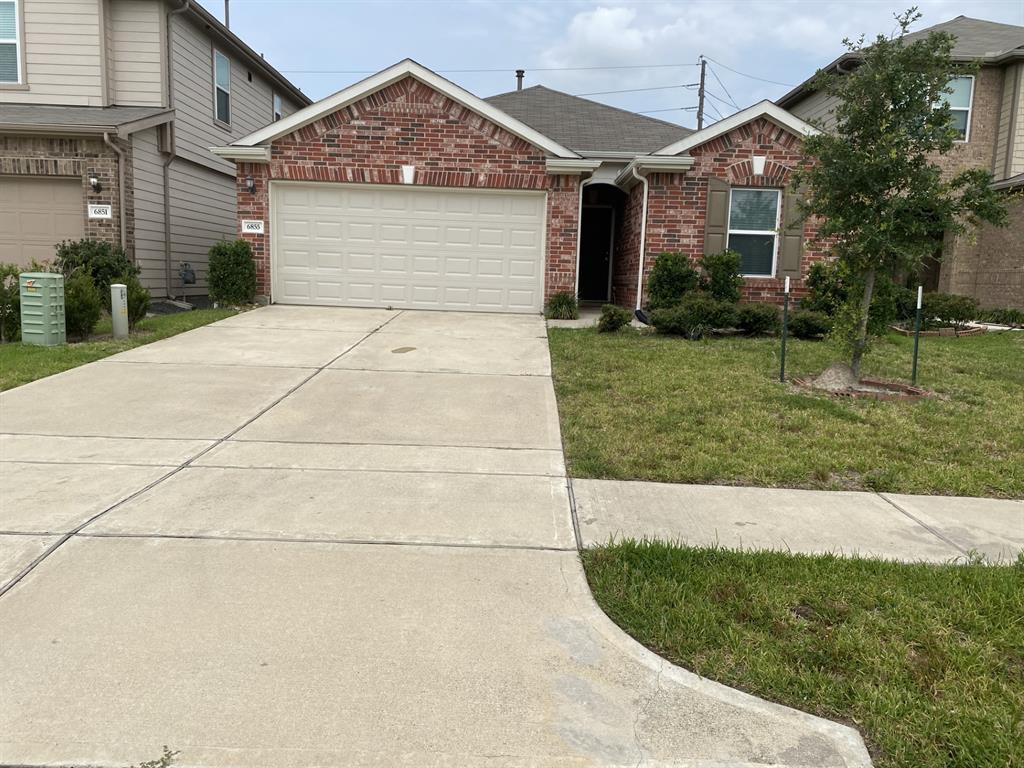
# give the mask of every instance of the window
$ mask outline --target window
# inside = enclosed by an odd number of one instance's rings
[[[230,60],[223,54],[218,51],[214,50],[215,117],[217,121],[230,125]]]
[[[274,92],[273,97],[273,121],[279,121],[283,116],[282,100],[280,95]]]
[[[21,62],[17,0],[0,0],[0,83],[6,83],[17,84],[21,82]]]
[[[974,76],[962,76],[951,79],[947,85],[953,92],[944,96],[950,108],[952,117],[952,127],[958,132],[960,141],[966,142],[969,136]]]
[[[780,191],[773,189],[756,189],[736,188],[731,190],[728,227],[727,247],[741,255],[741,275],[756,277],[772,277],[775,273],[775,260],[777,251],[780,199]]]

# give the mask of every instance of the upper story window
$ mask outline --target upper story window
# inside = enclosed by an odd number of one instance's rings
[[[215,120],[230,125],[230,83],[231,77],[230,68],[230,61],[227,56],[214,49],[214,80],[215,102]]]
[[[952,127],[958,132],[959,140],[965,142],[969,139],[971,111],[972,107],[974,76],[960,76],[950,80],[948,86],[953,92],[946,95],[945,100],[950,107],[952,118]]]
[[[18,13],[19,9],[17,0],[0,0],[0,83],[21,83],[21,57],[19,33]]]
[[[740,272],[743,276],[758,277],[770,277],[775,275],[781,192],[775,189],[733,188],[730,193],[727,246],[731,250],[738,252],[742,258]]]
[[[274,92],[272,99],[273,121],[279,121],[283,116],[283,108],[281,96]]]

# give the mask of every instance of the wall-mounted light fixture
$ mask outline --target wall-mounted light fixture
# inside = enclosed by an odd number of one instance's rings
[[[94,175],[90,175],[88,179],[89,185],[93,192],[100,192],[102,188],[101,184],[98,178]]]
[[[758,156],[756,155],[752,157],[752,166],[753,174],[759,176],[764,174],[766,160],[766,156]]]
[[[247,176],[245,180],[246,189],[249,194],[255,193],[256,186],[254,178],[251,176]]]

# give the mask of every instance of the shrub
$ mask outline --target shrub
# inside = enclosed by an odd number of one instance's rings
[[[736,307],[730,303],[717,301],[709,295],[701,294],[691,294],[683,299],[677,306],[661,308],[653,311],[650,317],[651,323],[659,332],[684,336],[691,339],[699,339],[716,329],[735,327],[737,320]]]
[[[616,305],[606,304],[602,308],[597,326],[599,332],[615,332],[628,325],[632,319],[632,313],[628,310]]]
[[[828,316],[821,312],[804,309],[799,309],[791,314],[788,320],[788,327],[787,332],[795,338],[804,339],[815,339],[822,338],[830,332],[832,325]]]
[[[980,313],[977,300],[973,298],[954,294],[936,293],[924,294],[922,317],[924,325],[935,325],[953,327],[958,333],[969,322],[976,319]]]
[[[862,288],[849,274],[848,267],[842,262],[817,262],[811,266],[805,279],[808,294],[800,303],[800,308],[821,313],[831,317],[836,316],[851,303],[858,304],[862,293]],[[907,294],[886,275],[877,275],[869,315],[868,334],[876,336],[883,335],[890,324],[897,320],[906,309]],[[910,307],[915,305],[917,299],[912,297]]]
[[[556,292],[546,301],[544,313],[546,318],[551,319],[560,319],[564,320],[577,319],[579,315],[578,302],[574,294],[570,292]]]
[[[98,290],[104,306],[110,309],[110,285],[127,274],[138,275],[140,270],[131,261],[122,249],[105,242],[84,239],[77,241],[64,241],[56,247],[55,265],[64,275],[66,280],[76,273],[82,273],[90,278]]]
[[[209,297],[214,301],[224,304],[245,304],[254,302],[256,290],[256,269],[249,243],[241,239],[233,241],[220,241],[209,249],[208,278]]]
[[[22,270],[18,265],[0,263],[0,342],[12,342],[18,338],[20,327],[20,298],[19,275]]]
[[[1009,308],[983,310],[978,319],[990,323],[1015,327],[1020,327],[1024,326],[1024,310]]]
[[[91,278],[87,273],[79,271],[66,278],[64,282],[65,310],[65,322],[67,337],[78,340],[84,340],[90,335],[99,320],[103,305],[101,294]]]
[[[748,336],[754,336],[764,334],[778,334],[780,326],[780,314],[779,309],[776,305],[761,303],[748,303],[737,306],[737,319],[736,326]]]
[[[734,251],[726,250],[716,254],[711,254],[703,256],[700,262],[703,271],[702,288],[708,292],[717,300],[733,303],[739,302],[743,280],[739,273],[741,266],[741,255]]]
[[[141,283],[138,277],[132,274],[122,276],[117,282],[125,284],[127,291],[127,305],[129,328],[134,329],[139,320],[145,317],[150,305],[151,297],[150,293]]]
[[[647,286],[647,305],[650,310],[677,306],[686,294],[697,290],[700,281],[698,274],[685,254],[674,252],[664,252],[659,255],[652,267]]]

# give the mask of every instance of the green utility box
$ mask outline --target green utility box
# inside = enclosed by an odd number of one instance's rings
[[[19,275],[22,343],[43,346],[55,346],[66,343],[64,284],[63,275],[56,273],[23,273]]]

